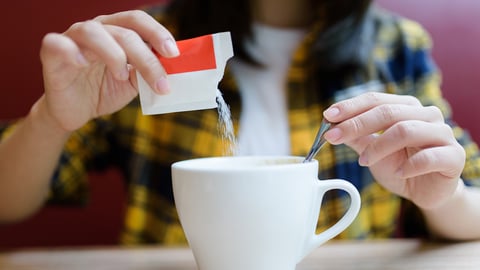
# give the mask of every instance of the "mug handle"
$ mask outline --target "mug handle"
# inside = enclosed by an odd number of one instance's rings
[[[301,254],[299,261],[320,245],[333,238],[347,228],[354,220],[359,212],[361,204],[361,199],[358,190],[349,182],[339,179],[330,179],[326,180],[317,180],[316,187],[318,194],[316,202],[317,206],[317,211],[311,211],[317,214],[311,218],[313,224],[312,232],[313,236],[307,238],[305,242],[304,248]],[[340,220],[332,226],[319,234],[314,233],[320,212],[320,205],[323,197],[326,192],[334,189],[340,189],[345,191],[350,195],[351,200],[349,208]]]

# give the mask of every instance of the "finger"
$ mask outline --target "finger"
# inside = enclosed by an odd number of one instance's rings
[[[138,80],[135,68],[132,65],[128,64],[127,66],[130,71],[130,80],[131,84],[137,88],[136,86],[138,85]],[[137,91],[138,93],[138,88]]]
[[[45,67],[52,70],[56,70],[66,65],[73,65],[78,67],[82,67],[88,65],[87,61],[80,51],[76,44],[69,38],[57,33],[50,33],[44,36],[42,41],[42,45],[40,51],[40,56],[41,60]]]
[[[444,119],[442,113],[438,108],[433,106],[425,107],[400,104],[381,104],[353,117],[336,124],[335,127],[325,134],[325,138],[332,144],[338,144],[353,140],[359,137],[382,131],[401,121],[416,120],[439,123],[443,123]]]
[[[168,93],[169,89],[166,77],[166,73],[157,57],[149,47],[145,43],[137,33],[132,30],[126,28],[110,25],[105,25],[106,30],[111,34],[126,53],[129,64],[133,65],[142,75],[145,79],[156,92],[160,94]]]
[[[394,125],[388,129],[371,142],[360,155],[359,162],[361,166],[371,166],[387,157],[388,156],[408,148],[425,148],[443,146],[454,144],[456,143],[452,130],[447,124],[436,124],[415,120],[413,121],[404,121]]]
[[[357,96],[353,98],[341,101],[330,106],[324,113],[324,117],[329,121],[333,123],[337,123],[353,117],[357,115],[367,111],[373,108],[383,104],[401,104],[415,106],[421,106],[420,102],[415,97],[406,95],[397,95],[375,92],[369,92],[364,94]]]
[[[432,173],[438,173],[447,178],[451,179],[455,179],[459,178],[465,163],[465,154],[462,147],[458,145],[450,145],[446,146],[434,147],[431,148],[423,149],[413,154],[401,165],[396,173],[398,177],[405,179],[411,178]]]
[[[40,51],[40,58],[43,63],[47,63],[70,64],[75,65],[81,67],[88,65],[88,62],[82,54],[80,50],[76,44],[72,40],[65,36],[61,34],[57,33],[49,33],[44,36],[42,41],[42,45]]]
[[[129,72],[127,64],[127,58],[125,52],[110,33],[105,29],[103,25],[98,22],[92,21],[87,21],[85,22],[77,23],[71,26],[64,34],[71,38],[75,42],[76,42],[81,49],[85,51],[84,54],[91,53],[100,59],[105,63],[107,67],[118,80],[127,80],[129,77]]]
[[[371,134],[366,136],[360,137],[352,141],[344,143],[351,148],[359,155],[364,152],[364,151],[372,142],[376,140],[379,135],[380,134]]]
[[[139,10],[129,11],[121,12],[110,15],[99,16],[94,20],[106,24],[114,25],[133,30],[137,33],[158,52],[163,56],[168,57],[174,57],[179,55],[179,51],[174,38],[171,33],[151,16],[145,12]]]

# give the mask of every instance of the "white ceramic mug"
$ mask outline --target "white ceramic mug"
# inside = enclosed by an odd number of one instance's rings
[[[351,183],[341,179],[318,180],[318,164],[316,160],[304,163],[302,157],[251,156],[247,157],[218,157],[187,160],[172,164],[173,185],[175,201],[181,223],[200,270],[293,270],[298,262],[314,249],[343,231],[354,220],[360,208],[360,197],[358,191]],[[345,214],[336,224],[319,234],[314,233],[320,212],[322,198],[325,192],[333,189],[340,189],[347,192],[351,198],[351,204]]]

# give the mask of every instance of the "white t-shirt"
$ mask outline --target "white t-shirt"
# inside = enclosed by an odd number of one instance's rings
[[[253,24],[253,39],[245,44],[247,52],[251,54],[254,59],[263,65],[263,67],[255,67],[235,59],[231,64],[232,72],[237,80],[243,105],[240,117],[240,127],[237,139],[237,155],[283,155],[290,154],[290,142],[286,87],[286,77],[291,61],[292,54],[306,33],[303,29],[293,29],[275,28],[260,24]]]

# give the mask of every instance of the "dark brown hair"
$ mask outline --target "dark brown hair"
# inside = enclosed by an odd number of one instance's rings
[[[234,46],[235,54],[242,58],[248,58],[248,56],[242,47],[243,41],[250,36],[252,19],[250,4],[250,0],[175,0],[170,3],[167,13],[173,18],[178,28],[177,39],[183,39],[216,32],[227,31],[231,32]],[[325,23],[325,30],[322,35],[318,37],[318,41],[313,53],[328,62],[333,60],[331,56],[338,57],[340,53],[336,52],[342,50],[341,55],[350,54],[345,51],[345,44],[358,44],[355,40],[361,35],[362,21],[363,20],[372,0],[312,0],[318,7],[317,11],[323,10],[320,15]]]
[[[174,21],[178,31],[176,39],[185,39],[203,35],[217,32],[230,31],[231,33],[234,50],[234,54],[242,58],[249,58],[241,46],[244,39],[249,37],[251,33],[250,31],[251,19],[249,0],[173,0],[169,6],[166,14]]]
[[[325,85],[325,79],[337,78],[353,72],[366,62],[373,44],[373,22],[368,16],[372,0],[313,0],[312,4],[318,12],[314,14],[323,21],[323,30],[317,38],[311,52],[312,67],[315,71],[315,78],[310,78],[312,86],[317,89],[321,88],[325,90],[322,95],[327,94],[322,98],[328,98],[333,90],[324,88],[332,88]],[[211,33],[225,31],[231,32],[235,56],[251,62],[253,62],[242,46],[244,40],[250,38],[252,19],[250,0],[173,0],[168,7],[166,13],[176,25],[178,31],[176,39],[184,39]]]

